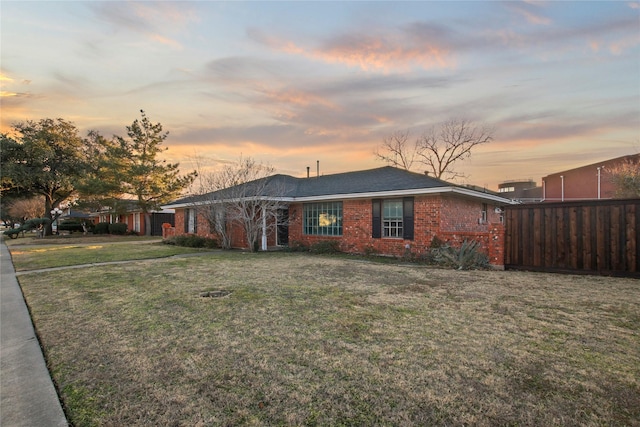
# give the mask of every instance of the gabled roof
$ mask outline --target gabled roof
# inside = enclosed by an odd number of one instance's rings
[[[509,200],[498,196],[493,193],[486,193],[449,183],[439,179],[393,167],[388,166],[375,169],[304,178],[297,178],[286,175],[275,175],[245,184],[245,194],[250,194],[251,185],[261,189],[263,194],[257,194],[253,192],[252,196],[275,197],[284,201],[307,201],[352,198],[397,197],[408,195],[454,193],[465,196],[484,199],[503,204],[510,204]],[[224,199],[226,194],[231,194],[232,190],[222,190],[203,196],[192,196],[181,199],[164,206],[166,208],[177,208],[193,205],[203,200]]]

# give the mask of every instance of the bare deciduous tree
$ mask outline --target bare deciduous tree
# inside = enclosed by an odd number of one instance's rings
[[[199,174],[199,189],[200,197],[195,198],[193,205],[197,210],[200,216],[206,220],[212,233],[217,235],[222,246],[228,249],[231,245],[230,227],[234,225],[240,225],[244,231],[247,244],[251,251],[257,250],[261,237],[269,234],[278,224],[278,211],[283,208],[282,197],[285,193],[287,184],[285,178],[280,175],[274,175],[275,170],[272,166],[259,163],[250,158],[242,158],[236,165],[227,165],[219,171]]]
[[[411,170],[416,156],[419,151],[417,144],[419,140],[413,142],[409,142],[410,131],[402,131],[398,130],[383,139],[382,146],[377,148],[374,153],[377,158],[395,166],[407,170]]]
[[[13,218],[18,218],[22,220],[44,217],[45,215],[43,208],[44,202],[44,197],[33,197],[35,198],[23,199],[19,199],[12,202],[8,208],[9,215]]]
[[[468,158],[475,147],[493,141],[493,129],[485,125],[477,124],[465,119],[452,119],[432,128],[425,132],[412,143],[409,140],[409,131],[397,131],[384,139],[382,145],[375,152],[376,158],[385,161],[394,166],[408,170],[412,170],[417,163],[426,167],[428,174],[440,179],[453,179],[465,177],[463,173],[457,172],[454,168],[454,164],[459,161]]]
[[[633,198],[640,197],[640,160],[631,158],[628,158],[619,164],[607,170],[608,177],[615,187],[615,198]]]

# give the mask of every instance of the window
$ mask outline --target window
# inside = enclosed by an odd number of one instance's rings
[[[383,214],[382,225],[383,237],[387,237],[402,238],[403,234],[403,204],[402,200],[385,200],[383,203]]]
[[[197,234],[197,217],[195,209],[185,209],[184,225],[184,229],[185,233],[190,233]]]
[[[414,240],[414,200],[411,196],[401,199],[392,199],[386,200],[376,199],[372,200],[372,238],[399,238],[407,240]]]
[[[209,225],[209,234],[216,234],[218,233],[223,234],[226,232],[226,218],[224,206],[220,205],[213,205],[208,208],[209,212],[205,214]]]
[[[303,231],[305,235],[342,236],[342,202],[324,202],[322,203],[314,203],[304,204],[303,213]]]
[[[133,227],[133,231],[139,233],[141,230],[141,222],[140,213],[134,213],[133,216],[133,222],[134,220]]]

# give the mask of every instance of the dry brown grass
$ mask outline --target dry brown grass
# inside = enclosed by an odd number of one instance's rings
[[[264,254],[218,253],[197,258],[142,261],[122,265],[33,274],[19,277],[69,418],[76,425],[399,425],[640,425],[640,281],[629,279],[489,271],[465,272],[371,263],[350,259],[280,253]],[[223,298],[202,298],[200,293],[220,289],[232,292]]]

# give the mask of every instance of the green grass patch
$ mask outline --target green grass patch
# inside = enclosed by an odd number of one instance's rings
[[[68,240],[61,242],[42,244],[14,245],[9,246],[16,271],[24,271],[48,268],[107,262],[169,257],[175,255],[200,252],[202,251],[197,249],[165,245],[156,240],[128,241],[119,240],[113,241],[102,241],[88,242],[84,240]]]
[[[233,252],[217,252],[200,257],[150,260],[86,269],[51,271],[18,277],[71,422],[75,425],[589,425],[638,425],[640,414],[640,285],[632,279],[489,271],[457,271],[361,262],[351,258],[291,253],[248,254]],[[230,292],[219,298],[200,296],[218,288]]]

